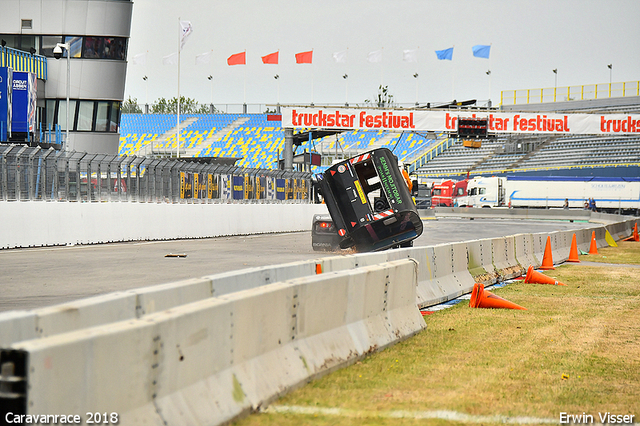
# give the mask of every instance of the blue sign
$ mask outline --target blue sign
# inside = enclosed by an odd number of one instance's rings
[[[284,179],[276,179],[276,199],[279,200],[286,200],[286,180]]]
[[[7,67],[0,67],[0,141],[7,141],[11,133],[12,96],[12,69]]]
[[[12,132],[33,133],[36,127],[36,112],[37,92],[36,87],[37,81],[34,73],[26,72],[13,72],[13,79],[12,90],[13,94],[12,103]]]
[[[244,199],[244,176],[233,176],[232,193],[232,198],[236,200],[240,200]]]

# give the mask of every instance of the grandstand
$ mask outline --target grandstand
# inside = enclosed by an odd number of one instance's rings
[[[284,146],[284,131],[278,122],[268,121],[266,114],[187,114],[181,117],[180,132],[181,156],[196,157],[231,157],[242,158],[236,164],[242,167],[259,168],[275,168]],[[322,167],[314,167],[312,171],[318,173],[325,169],[335,157],[343,158],[365,151],[382,147],[392,150],[402,161],[409,162],[434,143],[435,139],[421,134],[409,132],[402,133],[382,131],[352,130],[312,141],[312,151],[323,153],[326,158]],[[168,114],[123,114],[121,121],[121,132],[119,154],[128,156],[137,155],[172,155],[177,151],[176,136],[176,116]],[[305,144],[297,150],[309,149]]]
[[[298,153],[309,150],[322,154],[323,166],[313,166],[311,172],[320,173],[336,160],[351,157],[372,149],[384,147],[389,149],[415,173],[435,179],[460,176],[470,173],[477,175],[500,175],[509,172],[576,174],[602,173],[601,169],[607,169],[606,175],[625,176],[640,172],[640,136],[511,135],[482,140],[480,148],[467,148],[461,141],[444,134],[422,134],[418,132],[394,132],[382,130],[350,130],[310,141],[294,148]],[[180,133],[180,155],[187,157],[238,157],[237,166],[250,168],[276,168],[284,147],[284,131],[279,122],[269,121],[266,113],[243,114],[206,114],[181,116]],[[139,155],[172,156],[177,152],[175,115],[149,114],[122,114],[119,155]],[[548,102],[539,104],[505,105],[504,110],[525,110],[617,113],[626,114],[640,112],[640,96],[626,96],[618,98],[579,100],[568,102]],[[310,131],[314,129],[299,129],[295,132]]]

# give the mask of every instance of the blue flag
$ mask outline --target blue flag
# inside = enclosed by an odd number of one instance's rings
[[[453,47],[447,49],[435,51],[436,55],[439,60],[452,60],[453,52]]]
[[[473,55],[473,56],[481,58],[489,58],[490,54],[490,50],[491,46],[489,45],[476,45],[472,47]]]

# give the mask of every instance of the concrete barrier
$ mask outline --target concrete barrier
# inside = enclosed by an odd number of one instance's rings
[[[481,240],[474,240],[466,242],[468,254],[468,270],[476,282],[482,283],[486,285],[497,282],[499,275],[493,263],[492,247],[491,240],[487,239]]]
[[[135,319],[18,343],[2,354],[26,353],[24,371],[29,371],[25,407],[28,414],[107,412],[118,413],[120,425],[159,424],[183,425],[224,423],[255,409],[310,379],[352,362],[423,329],[426,325],[415,305],[417,278],[416,264],[409,259],[379,265],[313,276],[206,299]]]
[[[519,264],[525,268],[528,268],[529,265],[533,265],[535,269],[541,265],[541,259],[537,259],[534,253],[533,238],[532,234],[518,234],[514,236],[514,241],[516,253],[516,258]]]
[[[558,209],[510,208],[463,208],[437,207],[433,209],[436,217],[462,217],[482,219],[482,218],[491,219],[497,218],[520,219],[562,220],[571,221],[590,221],[592,216],[592,212],[588,210],[568,209],[570,210]],[[604,215],[602,220],[607,220],[608,215]],[[601,216],[596,217],[601,218]]]
[[[13,225],[0,227],[0,249],[75,244],[87,244],[143,240],[163,240],[185,238],[200,238],[222,236],[310,230],[313,214],[328,213],[324,204],[167,204],[145,203],[89,203],[32,201],[28,202],[1,202],[0,223]]]
[[[491,239],[492,261],[500,280],[509,279],[522,275],[523,269],[518,263],[515,257],[515,249],[513,246],[513,241],[511,237],[511,243],[508,242],[508,237],[503,237],[501,238],[495,238]]]

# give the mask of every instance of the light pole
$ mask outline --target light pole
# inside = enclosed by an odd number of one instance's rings
[[[552,70],[555,76],[554,89],[554,95],[553,99],[555,103],[556,100],[557,84],[557,68]]]
[[[415,105],[417,106],[419,105],[418,98],[418,79],[419,75],[417,72],[413,74],[414,79],[415,77],[416,83],[416,100]]]
[[[62,57],[63,49],[65,49],[67,53],[67,61],[66,102],[66,138],[64,146],[64,150],[66,151],[68,146],[69,140],[70,109],[70,100],[69,102],[70,94],[70,47],[69,43],[57,43],[53,50],[54,56],[57,61]]]
[[[210,75],[206,78],[211,82],[211,99],[210,110],[210,114],[212,114],[214,113],[213,94],[213,79],[214,79],[212,75]]]
[[[489,76],[489,99],[487,104],[490,109],[492,105],[491,98],[491,70],[487,70],[485,74]]]
[[[143,81],[145,81],[145,114],[148,114],[149,112],[148,97],[148,78],[146,75],[142,77]]]
[[[280,107],[280,102],[279,104],[280,98],[280,89],[279,78],[281,77],[277,74],[273,76],[277,83],[277,108],[279,111]]]
[[[349,107],[348,100],[348,74],[344,74],[343,77],[344,80],[345,78],[345,106]]]
[[[608,64],[607,66],[609,69],[610,78],[609,87],[609,97],[611,97],[612,85],[612,64]],[[624,97],[624,92],[623,95]]]

